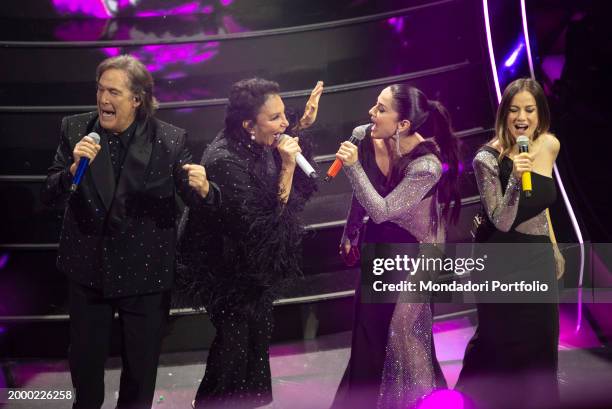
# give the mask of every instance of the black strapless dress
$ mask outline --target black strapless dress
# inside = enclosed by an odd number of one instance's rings
[[[558,303],[478,304],[478,326],[475,334],[467,346],[462,369],[456,388],[472,398],[479,409],[528,408],[553,407],[559,399],[557,377],[559,322]],[[526,234],[515,231],[516,226],[538,215],[556,200],[556,187],[552,178],[532,172],[533,194],[528,198],[521,192],[515,222],[507,233],[496,229],[487,237],[486,243],[551,243],[548,236]],[[518,275],[537,269],[539,276],[548,277],[549,282],[556,283],[556,270],[552,246],[523,246],[525,254],[509,254],[509,263]],[[500,164],[500,179],[504,192],[512,171],[512,160],[504,158]]]

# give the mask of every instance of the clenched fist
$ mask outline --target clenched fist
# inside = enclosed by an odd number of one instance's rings
[[[531,172],[533,165],[533,156],[530,154],[525,152],[514,156],[513,161],[513,172],[515,176],[518,180],[521,180],[522,174],[525,172]]]
[[[209,189],[209,183],[206,176],[206,172],[204,167],[200,165],[194,164],[187,164],[182,167],[187,173],[189,184],[196,191],[204,198],[208,195]]]
[[[344,141],[341,145],[337,153],[336,154],[336,158],[341,160],[344,166],[352,166],[357,162],[358,158],[358,150],[357,146],[352,143],[348,141]]]
[[[298,143],[300,139],[297,137],[283,137],[278,144],[277,149],[279,152],[282,160],[283,166],[287,167],[294,168],[296,164],[296,159],[297,153],[301,152],[301,149]]]
[[[102,147],[93,140],[90,136],[84,136],[75,146],[73,152],[73,156],[74,162],[70,168],[70,172],[74,177],[79,162],[82,157],[85,157],[89,159],[91,164]]]

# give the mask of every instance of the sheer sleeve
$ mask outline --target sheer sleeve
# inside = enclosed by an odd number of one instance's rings
[[[375,190],[359,162],[352,166],[344,168],[354,190],[354,194],[359,202],[367,212],[374,222],[379,223],[400,218],[409,214],[415,205],[419,203],[440,178],[442,173],[442,168],[438,159],[433,155],[425,155],[414,160],[406,167],[404,179],[384,198]]]
[[[473,167],[482,203],[486,212],[488,217],[498,230],[505,232],[509,231],[516,217],[520,195],[520,183],[513,174],[511,174],[505,192],[503,194],[499,174],[499,165],[494,155],[481,149],[475,157],[473,161]]]

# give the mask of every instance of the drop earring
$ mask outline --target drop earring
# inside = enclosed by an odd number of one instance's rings
[[[253,141],[255,141],[256,137],[255,136],[255,131],[253,130],[254,131],[250,131],[250,139]]]
[[[401,156],[400,145],[400,141],[399,128],[400,127],[396,128],[395,136],[396,148],[396,152],[398,156]]]

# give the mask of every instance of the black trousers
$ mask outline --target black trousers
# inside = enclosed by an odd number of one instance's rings
[[[253,311],[245,311],[239,312],[232,309],[225,309],[217,311],[211,311],[211,319],[216,329],[216,335],[209,351],[204,377],[198,389],[195,400],[197,409],[228,408],[237,409],[255,408],[270,403],[272,399],[272,390],[269,352],[269,348],[273,327],[273,310],[272,303],[262,303]]]
[[[162,334],[167,320],[170,302],[169,292],[156,293],[118,298],[103,298],[100,291],[71,282],[70,287],[70,342],[69,359],[72,381],[76,396],[72,409],[100,409],[104,400],[104,367],[109,350],[113,317],[116,310],[119,314],[122,337],[121,355],[122,359],[122,368],[117,409],[150,409],[153,401]]]

